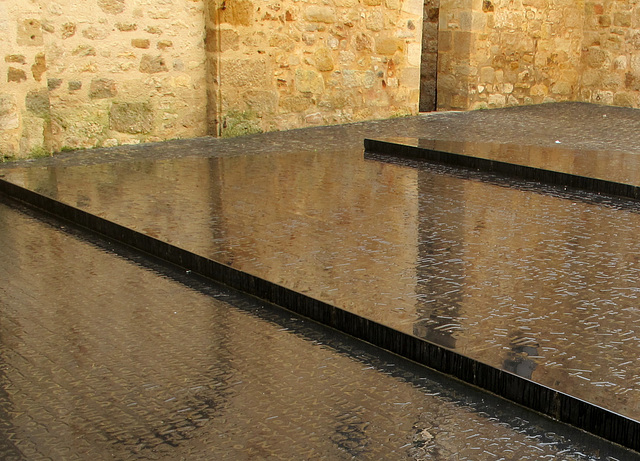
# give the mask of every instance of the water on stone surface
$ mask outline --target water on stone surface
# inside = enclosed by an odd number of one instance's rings
[[[6,178],[118,223],[376,321],[455,350],[473,358],[640,420],[640,376],[636,359],[640,354],[638,295],[639,244],[636,237],[640,222],[639,208],[630,203],[525,184],[509,188],[491,181],[455,176],[443,168],[410,161],[389,162],[363,158],[361,150],[314,153],[198,157],[82,166],[5,170]]]
[[[0,458],[4,460],[143,459],[281,459],[584,460],[634,460],[638,455],[537,415],[289,313],[149,261],[139,255],[75,231],[61,231],[60,224],[0,203]]]

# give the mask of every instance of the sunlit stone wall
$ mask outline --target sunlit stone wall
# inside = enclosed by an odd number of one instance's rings
[[[441,0],[439,28],[438,103],[440,109],[475,109],[572,100],[638,108],[640,89],[640,7],[635,1],[531,0]]]
[[[416,113],[418,108],[422,23],[422,2],[418,0],[346,0],[316,1],[282,0],[278,1],[218,0],[209,4],[209,17],[220,26],[207,30],[207,50],[217,56],[215,70],[218,81],[218,132],[224,136],[252,132],[288,129],[312,125],[330,124]]]
[[[85,2],[0,0],[0,133],[0,155],[13,158],[62,150],[133,143],[206,135],[233,135],[410,114],[418,110],[422,3],[418,0],[336,0],[328,2],[223,0],[92,0]]]

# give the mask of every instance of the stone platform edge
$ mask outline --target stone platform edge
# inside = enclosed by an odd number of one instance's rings
[[[551,170],[457,153],[438,150],[404,144],[394,141],[375,139],[364,139],[365,152],[380,154],[393,157],[400,157],[424,160],[430,162],[495,174],[522,180],[530,180],[545,184],[559,186],[631,199],[640,200],[640,187],[628,184],[583,176]]]
[[[378,323],[250,274],[241,271],[149,236],[4,180],[0,178],[0,194],[96,234],[102,238],[111,239],[171,264],[301,315],[344,333],[485,390],[559,421],[576,427],[633,450],[640,451],[640,422],[513,374],[490,366],[445,348]]]

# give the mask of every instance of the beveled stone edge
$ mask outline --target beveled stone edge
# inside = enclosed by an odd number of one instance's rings
[[[408,145],[394,141],[371,139],[366,138],[364,142],[365,151],[389,156],[411,158],[457,167],[496,174],[517,179],[530,180],[545,184],[560,186],[635,200],[640,200],[640,187],[629,184],[622,183],[541,168],[494,160],[468,155]]]
[[[105,238],[115,240],[136,250],[150,255],[242,292],[289,310],[359,339],[497,395],[515,403],[633,450],[640,451],[640,422],[558,391],[514,374],[488,365],[448,349],[378,323],[250,274],[241,271],[188,251],[4,180],[0,178],[0,193],[55,217],[72,223]]]

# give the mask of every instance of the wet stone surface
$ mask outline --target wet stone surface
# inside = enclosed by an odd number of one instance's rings
[[[391,327],[640,421],[640,372],[636,359],[640,354],[640,314],[638,298],[640,206],[636,203],[523,182],[514,182],[409,160],[390,162],[388,158],[363,157],[362,147],[339,148],[340,140],[353,140],[364,125],[324,128],[325,150],[308,151],[320,141],[312,135],[301,153],[294,133],[288,150],[253,156],[243,143],[253,143],[251,138],[211,144],[205,155],[114,162],[76,159],[73,164],[42,166],[36,161],[26,168],[3,169],[4,178],[110,220]],[[594,118],[608,108],[579,105],[559,105],[567,110],[588,109]],[[380,134],[384,122],[374,122]]]
[[[228,140],[202,139],[64,155],[50,159],[2,165],[0,177],[149,235],[442,346],[640,421],[640,370],[636,364],[640,349],[638,295],[639,250],[636,237],[640,219],[638,203],[456,170],[415,161],[363,155],[362,142],[365,137],[430,135],[445,140],[478,140],[509,143],[523,142],[550,147],[559,139],[568,148],[640,153],[640,144],[630,135],[640,128],[638,111],[577,104],[558,105],[456,114],[446,113],[403,119],[262,135]]]
[[[18,208],[0,203],[0,458],[4,460],[143,459],[284,459],[583,460],[636,460],[640,456],[544,418],[303,319],[154,262],[118,246],[113,245]]]

